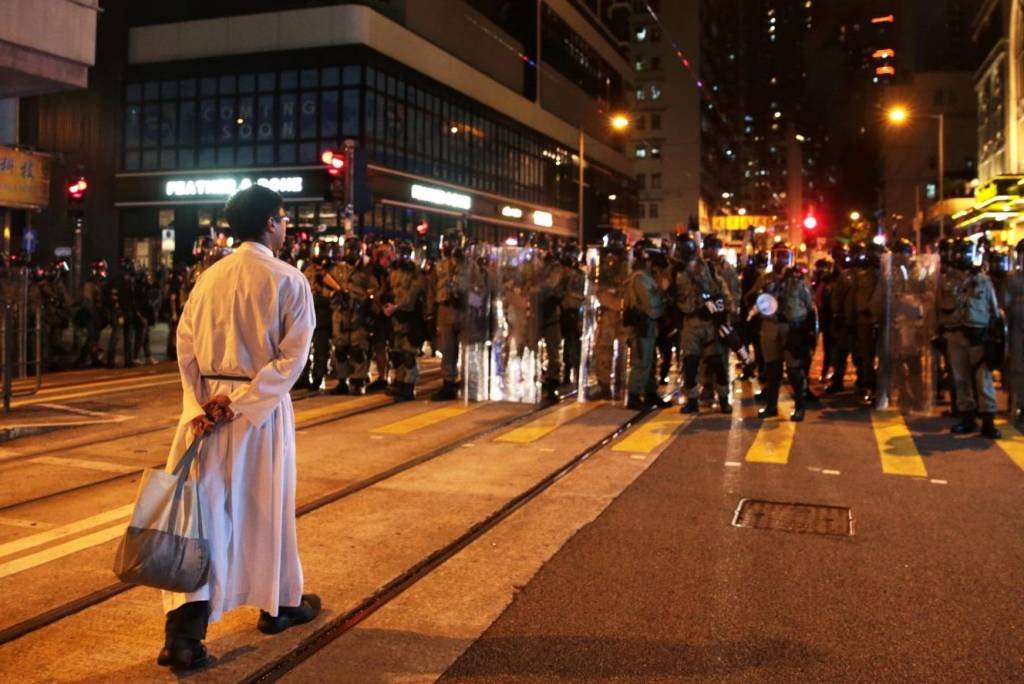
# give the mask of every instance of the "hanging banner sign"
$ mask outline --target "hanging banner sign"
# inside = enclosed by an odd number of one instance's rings
[[[35,208],[46,207],[49,203],[51,161],[49,156],[8,147],[0,147],[0,206]]]

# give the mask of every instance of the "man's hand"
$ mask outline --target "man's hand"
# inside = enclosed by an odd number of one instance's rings
[[[230,408],[231,399],[226,395],[220,394],[213,397],[202,405],[207,417],[217,425],[233,420],[235,416],[235,412]]]
[[[215,427],[215,422],[206,414],[198,415],[190,421],[190,427],[195,438],[209,434],[211,430]]]

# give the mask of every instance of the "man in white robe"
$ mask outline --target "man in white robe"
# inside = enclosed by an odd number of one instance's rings
[[[281,196],[257,184],[235,194],[226,204],[226,217],[241,247],[205,271],[191,293],[177,328],[178,362],[182,380],[183,409],[167,465],[172,468],[193,438],[205,435],[196,466],[203,520],[211,551],[209,583],[189,594],[164,592],[163,601],[167,613],[166,642],[157,663],[182,670],[203,665],[208,658],[203,643],[208,622],[217,620],[224,612],[243,604],[261,608],[258,629],[271,634],[315,618],[321,603],[316,595],[303,595],[303,576],[297,548],[295,517],[295,426],[289,391],[303,369],[316,321],[309,283],[300,271],[275,257],[286,237]]]

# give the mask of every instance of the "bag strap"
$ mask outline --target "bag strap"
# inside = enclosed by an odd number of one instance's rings
[[[173,525],[177,519],[177,513],[180,506],[185,485],[190,476],[191,466],[197,456],[199,448],[204,440],[203,435],[195,438],[171,473],[178,478],[172,500],[168,523]],[[198,521],[198,531],[201,538],[205,536],[203,527],[201,510],[198,509],[200,499],[196,497]]]

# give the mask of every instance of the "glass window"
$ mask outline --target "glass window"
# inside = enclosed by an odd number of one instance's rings
[[[647,157],[647,149],[646,145],[641,143],[636,145],[635,150],[635,158],[641,159]]]
[[[355,90],[344,90],[342,96],[342,135],[346,137],[357,137],[360,135],[359,126],[359,91]]]
[[[174,102],[168,102],[161,105],[161,125],[160,145],[167,147],[173,147],[176,142],[176,129],[177,119],[176,115],[177,109]],[[162,163],[160,164],[164,168],[168,168]]]
[[[130,104],[126,107],[125,114],[125,148],[136,148],[140,146],[141,126],[141,109],[139,105],[135,104]]]
[[[636,182],[640,188],[646,188],[646,175],[642,173],[636,175]]]
[[[142,156],[142,168],[146,170],[158,169],[158,151],[154,149],[151,150],[144,150]]]
[[[646,98],[646,90],[643,86],[635,89],[635,97],[637,101],[644,101]]]
[[[256,134],[256,123],[254,98],[251,96],[244,96],[239,98],[238,103],[238,109],[236,118],[238,141],[241,143],[252,143]]]
[[[148,82],[144,84],[144,99],[147,101],[154,101],[159,99],[159,83],[155,82]]]
[[[278,147],[278,162],[282,164],[294,164],[296,160],[296,149],[294,144],[280,144]]]
[[[290,70],[288,71],[284,71],[280,73],[280,90],[294,90],[297,86],[298,76],[296,71]]]
[[[339,95],[337,91],[324,91],[321,96],[321,108],[320,137],[324,139],[333,138],[337,136],[338,128],[338,101]]]
[[[651,203],[649,206],[649,210],[648,214],[649,218],[659,218],[659,205],[656,203]]]
[[[266,164],[270,164],[274,163],[273,145],[265,144],[257,145],[256,158],[257,163],[262,165]]]
[[[224,76],[221,76],[219,80],[219,94],[223,95],[228,94],[233,94],[236,89],[236,79],[234,75],[228,75]]]
[[[638,206],[638,218],[645,218],[645,207],[646,205],[642,203],[641,202]]]
[[[164,81],[161,85],[161,99],[172,99],[177,97],[178,91],[178,81]]]
[[[142,143],[144,147],[156,146],[158,144],[160,131],[159,120],[159,105],[153,104],[147,104],[143,110],[142,139]]]
[[[173,169],[178,166],[177,159],[176,150],[172,149],[168,150],[161,150],[160,157],[160,169]]]
[[[238,146],[236,158],[237,165],[242,166],[253,165],[255,151],[253,146],[249,145]]]
[[[650,185],[651,189],[661,189],[662,178],[662,174],[660,173],[652,173],[650,179]]]
[[[308,91],[302,93],[300,97],[300,134],[303,139],[307,139],[316,138],[317,134],[318,106],[318,93],[315,91]]]
[[[342,81],[343,85],[357,85],[361,83],[361,67],[356,65],[351,66],[344,66],[342,73]]]
[[[660,158],[661,154],[660,149],[660,145],[652,145],[650,148],[650,158]]]
[[[651,130],[661,130],[661,113],[651,113],[650,118]]]
[[[227,167],[234,166],[235,151],[233,147],[226,147],[222,146],[217,149],[217,167]]]
[[[321,75],[321,86],[325,88],[337,87],[340,83],[340,69],[337,67],[328,67],[323,69]]]
[[[220,98],[218,106],[218,120],[219,124],[218,137],[218,144],[225,145],[233,143],[235,139],[235,134],[238,124],[236,123],[235,106],[234,98]],[[218,155],[218,160],[220,159],[220,155]]]
[[[126,87],[125,94],[127,102],[139,102],[142,98],[142,86],[138,83],[129,83]]]
[[[304,69],[301,73],[300,78],[301,88],[316,88],[319,84],[319,74],[317,69]]]
[[[271,91],[275,89],[276,83],[276,74],[272,72],[268,73],[260,73],[258,77],[258,88],[260,92]]]
[[[650,100],[660,100],[662,95],[662,91],[659,85],[651,84],[650,89]]]
[[[199,150],[199,156],[197,166],[200,168],[209,168],[215,165],[215,147],[201,147]]]
[[[642,131],[646,129],[646,118],[642,113],[636,117],[634,125],[634,129],[638,131]]]
[[[274,139],[274,95],[261,95],[258,97],[257,118],[257,138],[262,141]]]
[[[200,80],[200,95],[207,96],[216,94],[217,80],[216,78],[208,77]]]
[[[195,79],[185,79],[180,81],[179,86],[179,93],[182,98],[191,98],[197,96],[197,84]]]
[[[280,121],[278,138],[282,139],[294,139],[296,136],[296,116],[297,98],[293,92],[288,94],[282,94],[280,100]]]
[[[241,93],[252,93],[256,88],[256,78],[255,74],[244,74],[238,77],[238,91]]]

